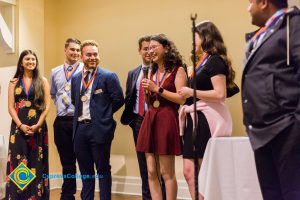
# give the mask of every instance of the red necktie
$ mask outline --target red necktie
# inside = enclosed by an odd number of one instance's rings
[[[142,80],[141,82],[140,80],[139,94],[138,109],[138,113],[140,116],[144,116],[145,108],[145,95],[144,90],[142,86]],[[141,80],[144,78],[142,76],[142,79]]]

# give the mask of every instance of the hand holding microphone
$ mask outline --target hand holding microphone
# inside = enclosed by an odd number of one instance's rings
[[[148,79],[148,76],[150,67],[145,66],[145,67],[142,68],[143,72],[143,75],[144,79]],[[148,94],[148,90],[145,90],[145,94]]]
[[[144,79],[142,81],[142,85],[144,89],[145,93],[145,100],[148,106],[149,106],[150,102],[150,98],[148,90],[150,89],[150,84],[151,80],[148,79],[148,76],[150,67],[144,67],[142,68],[143,72]]]

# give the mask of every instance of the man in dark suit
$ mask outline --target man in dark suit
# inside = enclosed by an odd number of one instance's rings
[[[143,110],[141,108],[140,111],[142,113],[139,114],[139,105],[140,83],[143,76],[143,72],[142,68],[149,67],[150,63],[150,56],[148,53],[148,48],[150,40],[150,36],[144,36],[139,39],[139,47],[138,51],[141,56],[142,60],[142,65],[139,66],[130,71],[129,71],[127,79],[126,87],[125,104],[125,108],[123,113],[121,117],[121,124],[128,125],[132,128],[134,141],[136,144],[141,124],[143,120],[144,113],[148,107],[142,99],[141,99]],[[142,181],[142,195],[144,200],[148,200],[151,199],[151,196],[148,183],[147,165],[144,152],[137,152],[138,163],[139,165],[140,174]]]
[[[147,106],[145,102],[144,90],[141,86],[141,81],[143,77],[143,69],[149,68],[150,63],[151,59],[148,50],[149,45],[150,41],[150,36],[144,36],[139,39],[138,43],[139,47],[138,51],[142,59],[142,65],[139,66],[130,71],[129,71],[127,79],[126,87],[125,104],[125,108],[123,113],[121,117],[121,124],[128,125],[132,128],[135,145],[136,144],[140,128],[142,122],[144,117],[145,111],[147,111]],[[143,152],[137,152],[138,164],[139,164],[140,174],[142,181],[142,192],[143,200],[151,200],[151,196],[149,188],[148,179],[147,165],[145,155]],[[165,188],[163,184],[163,194],[165,194]]]
[[[100,190],[100,196],[101,200],[111,200],[111,190],[112,180],[111,176],[110,155],[111,144],[114,134],[116,123],[113,118],[113,114],[124,104],[123,92],[116,74],[98,66],[99,62],[98,44],[94,41],[88,40],[82,43],[81,48],[82,59],[84,66],[82,73],[80,73],[73,78],[71,86],[72,102],[75,108],[73,127],[73,133],[75,154],[79,165],[83,186],[81,194],[81,198],[85,200],[94,200],[95,178],[99,178]],[[97,173],[95,176],[94,165],[96,166]]]
[[[261,189],[264,200],[300,200],[300,100],[300,11],[295,7],[287,9],[287,0],[250,0],[250,5],[248,9],[252,17],[252,24],[259,26],[260,30],[247,36],[249,40],[247,44],[246,56],[242,79],[242,96],[244,116],[244,123],[254,151],[256,166]]]

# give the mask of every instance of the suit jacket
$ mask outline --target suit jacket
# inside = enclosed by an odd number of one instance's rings
[[[292,124],[300,122],[300,103],[299,99],[300,95],[300,21],[300,11],[295,7],[290,9],[288,13],[281,18],[271,30],[267,32],[262,41],[256,48],[252,50],[248,42],[242,78],[242,100],[244,115],[244,123],[253,148],[256,149],[263,146],[286,128]],[[289,51],[290,57],[288,57],[287,50],[287,44],[289,40]],[[291,32],[287,37],[287,28]],[[288,66],[288,59],[291,61]],[[289,17],[289,25],[287,23]]]
[[[138,115],[133,112],[136,101],[137,96],[136,93],[137,93],[136,86],[137,80],[139,75],[142,68],[142,65],[140,65],[140,66],[130,71],[129,71],[126,84],[125,104],[125,108],[122,114],[121,119],[121,123],[125,125],[129,125],[135,118]]]
[[[114,134],[116,123],[113,118],[113,114],[123,106],[124,102],[124,98],[121,86],[118,78],[116,74],[105,69],[98,67],[98,70],[93,81],[91,93],[90,106],[89,105],[92,124],[96,140],[99,143],[108,143],[112,141]],[[73,140],[75,135],[78,122],[78,112],[79,106],[81,85],[82,73],[78,73],[72,80],[71,87],[71,93],[72,103],[75,107],[74,119],[73,126]]]

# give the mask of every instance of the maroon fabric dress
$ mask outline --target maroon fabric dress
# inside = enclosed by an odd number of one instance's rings
[[[155,93],[151,93],[150,99],[150,103],[149,107],[141,126],[136,147],[136,150],[140,152],[153,153],[160,155],[181,155],[182,151],[182,142],[181,138],[179,134],[179,130],[178,113],[179,106],[180,105],[163,98]],[[175,82],[175,78],[178,68],[176,68],[165,80],[161,86],[163,88],[171,92],[176,92]],[[156,99],[159,100],[160,104],[158,108],[154,108],[153,104]]]

